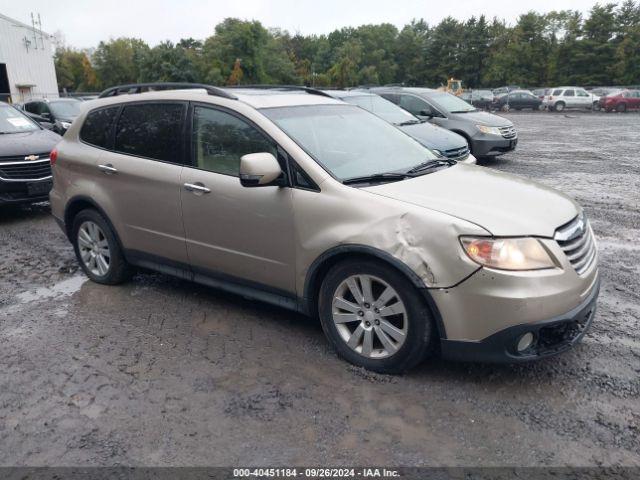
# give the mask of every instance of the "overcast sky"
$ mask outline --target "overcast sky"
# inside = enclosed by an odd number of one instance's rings
[[[40,13],[43,30],[49,33],[62,32],[68,45],[80,48],[95,47],[99,41],[122,36],[140,37],[152,46],[165,39],[175,41],[187,37],[203,39],[212,34],[214,26],[226,17],[260,20],[266,27],[279,27],[294,33],[315,34],[327,33],[337,28],[372,23],[390,22],[400,27],[414,18],[423,18],[431,25],[448,16],[465,19],[473,15],[497,16],[512,22],[522,13],[532,9],[541,12],[557,9],[572,9],[586,12],[597,2],[593,0],[475,0],[439,1],[413,0],[373,0],[361,1],[339,0],[229,0],[223,1],[182,0],[0,0],[0,13],[29,24],[31,12]]]

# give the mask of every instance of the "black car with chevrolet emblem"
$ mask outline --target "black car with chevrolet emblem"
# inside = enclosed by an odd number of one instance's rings
[[[43,128],[19,110],[10,105],[0,102],[0,205],[10,203],[30,203],[48,200],[48,194],[52,184],[49,154],[61,138],[58,134]]]

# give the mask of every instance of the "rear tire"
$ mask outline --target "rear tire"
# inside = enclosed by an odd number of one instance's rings
[[[555,104],[554,109],[555,111],[560,112],[564,111],[565,107],[565,103],[563,102],[559,102]]]
[[[125,259],[114,231],[102,215],[94,209],[86,209],[78,213],[73,220],[72,233],[72,239],[75,253],[82,269],[87,276],[95,282],[103,284],[113,285],[121,283],[129,279],[133,272],[131,267]]]
[[[426,302],[414,285],[403,275],[389,265],[373,260],[346,260],[331,268],[323,281],[319,294],[318,310],[323,330],[338,355],[355,365],[380,373],[391,374],[401,373],[421,362],[431,350],[436,330],[433,325],[432,315]]]

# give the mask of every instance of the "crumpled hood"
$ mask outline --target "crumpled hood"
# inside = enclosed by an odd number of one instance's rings
[[[452,119],[467,121],[471,121],[476,124],[480,124],[488,126],[498,126],[496,127],[513,126],[512,122],[501,116],[481,111],[473,111],[475,112],[461,113],[456,114],[452,113],[450,115]]]
[[[455,133],[427,122],[417,124],[401,126],[399,128],[422,144],[432,149],[437,149],[444,152],[445,150],[461,148],[467,146],[466,140],[461,136]]]
[[[572,220],[581,210],[578,204],[567,196],[553,189],[529,180],[483,167],[460,164],[455,166],[407,180],[363,188],[370,192],[448,214],[481,226],[494,236],[511,236],[530,235],[552,237],[558,227]]]
[[[44,129],[40,129],[32,131],[0,135],[0,157],[19,156],[25,156],[50,152],[61,139],[59,135],[51,131]]]

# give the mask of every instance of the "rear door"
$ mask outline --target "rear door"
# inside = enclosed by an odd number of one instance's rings
[[[284,169],[286,164],[275,142],[250,121],[234,112],[208,105],[195,104],[192,108],[191,135],[191,166],[185,167],[182,181],[181,198],[188,253],[192,269],[196,275],[226,279],[248,284],[267,285],[274,291],[295,294],[295,258],[294,227],[291,188],[272,186],[252,188],[242,187],[239,178],[240,157],[250,153],[268,152],[279,158]]]
[[[139,259],[162,262],[168,260],[181,263],[186,267],[188,263],[180,203],[181,176],[185,155],[184,141],[187,106],[185,102],[155,102],[124,103],[117,120],[112,149],[103,151],[95,166],[101,178],[97,182],[97,190],[128,254]]]

